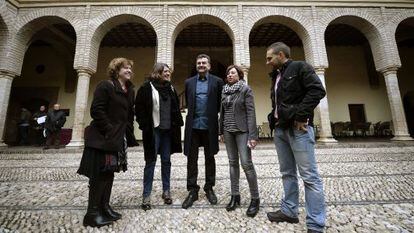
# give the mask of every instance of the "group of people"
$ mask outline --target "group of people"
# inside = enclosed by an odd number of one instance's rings
[[[30,111],[23,107],[21,111],[20,119],[18,124],[19,128],[20,141],[19,144],[22,145],[29,145],[29,129],[32,125],[35,133],[36,145],[40,146],[44,146],[44,149],[48,149],[52,147],[59,149],[60,147],[60,132],[66,121],[66,115],[64,111],[60,110],[60,104],[56,103],[51,110],[47,112],[45,105],[41,105],[38,111],[32,115],[31,115]]]
[[[231,194],[226,210],[231,211],[240,206],[241,200],[239,189],[240,163],[246,175],[250,191],[250,204],[245,214],[250,217],[255,217],[260,207],[260,198],[256,172],[252,160],[252,150],[256,147],[258,140],[253,92],[245,81],[242,69],[236,65],[228,66],[224,80],[210,73],[210,57],[204,53],[196,56],[196,66],[197,74],[185,80],[185,99],[188,110],[185,123],[184,150],[181,144],[181,128],[184,124],[180,110],[180,105],[176,90],[171,84],[171,68],[165,63],[156,63],[150,76],[138,90],[136,98],[131,80],[133,61],[123,58],[116,58],[111,61],[108,67],[109,80],[101,81],[96,87],[91,108],[92,121],[85,131],[85,146],[78,173],[89,177],[89,190],[88,209],[83,221],[84,226],[98,227],[110,224],[123,216],[109,206],[114,172],[127,171],[127,148],[137,145],[133,131],[134,116],[142,131],[145,162],[141,208],[145,210],[151,209],[151,196],[155,165],[159,153],[161,160],[161,171],[163,191],[161,197],[167,205],[172,204],[170,180],[171,168],[171,154],[182,152],[187,156],[187,186],[188,194],[182,204],[182,208],[188,209],[198,200],[200,187],[197,182],[199,146],[204,148],[205,164],[205,183],[203,189],[208,200],[213,205],[217,204],[217,197],[213,189],[216,179],[215,155],[219,150],[219,139],[225,143],[229,162]],[[275,132],[274,140],[278,156],[283,185],[283,196],[280,210],[267,213],[268,219],[273,222],[298,223],[299,192],[297,170],[304,181],[308,232],[324,232],[326,213],[322,181],[318,173],[314,151],[313,111],[325,94],[324,87],[311,66],[304,62],[290,60],[290,48],[281,42],[277,42],[268,47],[266,55],[267,64],[274,69],[270,75],[272,110],[268,117],[271,127]]]

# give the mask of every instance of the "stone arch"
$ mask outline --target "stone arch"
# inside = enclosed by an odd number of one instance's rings
[[[173,17],[170,21],[169,29],[170,41],[168,41],[168,48],[171,48],[171,55],[165,58],[166,63],[171,65],[173,68],[174,55],[174,51],[175,41],[180,32],[189,25],[200,22],[206,22],[214,24],[222,28],[229,36],[233,43],[233,57],[234,63],[240,63],[240,43],[240,39],[241,38],[234,36],[238,34],[238,29],[237,24],[233,17],[224,11],[213,8],[191,8],[190,10],[186,10],[180,13]]]
[[[76,29],[80,27],[74,27],[74,24],[67,20],[67,18],[63,18],[54,14],[50,11],[45,11],[48,9],[44,9],[28,14],[31,16],[23,17],[16,24],[16,33],[13,37],[11,42],[11,46],[10,53],[7,57],[6,65],[6,69],[10,70],[19,75],[20,75],[22,67],[24,56],[27,49],[30,44],[31,40],[36,33],[42,29],[55,23],[61,23],[69,25],[74,29],[75,33],[76,39],[78,39],[78,32]]]
[[[312,33],[309,29],[314,27],[311,19],[310,21],[308,17],[307,18],[304,14],[300,14],[293,10],[286,8],[271,8],[269,9],[264,9],[256,10],[254,14],[245,21],[245,27],[246,49],[249,49],[249,36],[254,27],[268,21],[275,22],[282,24],[286,26],[295,31],[297,35],[301,38],[304,49],[306,61],[313,65],[318,65],[317,53],[315,53],[315,49]],[[250,56],[245,56],[248,61],[247,65],[250,64]]]
[[[3,66],[6,62],[5,62],[7,45],[7,40],[9,36],[9,30],[8,26],[3,18],[2,14],[1,16],[0,14],[0,64],[3,64]],[[1,68],[2,65],[0,65],[0,70]]]
[[[293,19],[282,16],[268,16],[263,18],[256,22],[252,28],[253,30],[254,26],[259,25],[266,22],[276,22],[288,27],[294,31],[300,38],[302,42],[304,48],[305,56],[306,61],[313,65],[315,64],[315,62],[312,44],[312,40],[310,35],[306,29],[299,23]]]
[[[394,16],[388,20],[390,33],[394,36],[396,32],[399,25],[404,21],[410,18],[414,18],[414,10],[412,9],[408,10],[407,10],[395,12],[396,14],[392,15]]]
[[[336,9],[330,10],[330,13],[323,17],[319,21],[323,37],[322,41],[325,46],[324,34],[325,35],[328,25],[335,23],[339,23],[346,24],[353,27],[357,29],[365,36],[369,43],[371,48],[376,70],[380,71],[388,67],[390,63],[395,63],[389,59],[385,59],[386,50],[385,48],[387,45],[385,38],[387,33],[378,29],[382,27],[383,23],[380,17],[376,17],[372,13],[350,8],[342,9]]]
[[[161,22],[150,13],[151,12],[142,8],[121,7],[109,10],[102,14],[95,20],[91,20],[92,24],[90,24],[88,29],[91,33],[90,34],[83,50],[86,55],[82,61],[77,61],[74,67],[81,67],[85,66],[92,71],[96,71],[98,58],[99,48],[101,42],[104,36],[114,27],[123,23],[130,22],[132,21],[141,23],[148,26],[155,31],[157,38],[156,44],[159,45],[159,37],[161,25]]]

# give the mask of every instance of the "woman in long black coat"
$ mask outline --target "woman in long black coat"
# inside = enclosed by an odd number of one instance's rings
[[[110,224],[119,219],[123,216],[110,207],[109,203],[114,177],[114,172],[127,171],[126,151],[127,147],[137,145],[133,132],[134,104],[134,93],[133,86],[130,80],[132,76],[132,68],[133,62],[124,58],[115,58],[110,63],[108,67],[108,73],[111,79],[102,81],[98,84],[95,90],[90,112],[93,119],[89,126],[85,129],[85,146],[78,173],[89,177],[89,190],[88,209],[83,221],[84,226],[98,227]]]
[[[183,122],[180,110],[178,97],[175,89],[171,84],[171,71],[167,64],[161,63],[156,63],[150,78],[142,85],[138,91],[135,103],[136,119],[142,132],[143,138],[145,162],[143,186],[144,185],[142,207],[145,210],[151,209],[150,195],[151,195],[154,172],[157,156],[159,153],[161,158],[161,169],[163,188],[162,198],[165,204],[172,204],[172,200],[170,190],[170,185],[171,163],[170,158],[171,154],[182,152],[181,139],[181,128]]]

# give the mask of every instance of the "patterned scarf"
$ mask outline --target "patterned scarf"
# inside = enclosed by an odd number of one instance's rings
[[[223,89],[223,93],[227,94],[231,94],[235,93],[235,92],[240,90],[245,84],[245,81],[243,80],[239,80],[239,81],[231,85],[227,84],[225,85]]]

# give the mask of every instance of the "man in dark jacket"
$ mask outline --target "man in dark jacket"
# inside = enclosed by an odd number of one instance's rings
[[[46,109],[44,105],[43,104],[35,114],[33,114],[34,125],[34,129],[36,133],[36,142],[38,146],[44,146],[45,140],[44,134],[43,134],[45,123],[45,119],[47,114]]]
[[[214,155],[219,151],[218,138],[218,114],[220,107],[221,95],[223,84],[223,80],[209,73],[211,67],[210,62],[210,57],[205,54],[199,54],[196,59],[196,67],[198,74],[186,80],[185,85],[185,95],[188,111],[186,118],[184,146],[184,154],[188,157],[187,170],[187,189],[189,193],[182,205],[184,209],[191,207],[194,201],[198,200],[198,192],[200,188],[197,183],[198,169],[198,153],[200,145],[204,147],[206,176],[206,181],[204,188],[207,198],[211,204],[217,204],[217,198],[213,190],[215,183],[215,160]]]
[[[46,133],[46,145],[43,149],[49,149],[52,144],[53,144],[56,149],[59,149],[60,145],[60,135],[61,129],[65,123],[66,121],[66,115],[64,111],[60,110],[60,104],[55,104],[53,108],[53,109],[48,112],[45,125]]]
[[[299,192],[298,188],[297,167],[304,183],[305,189],[306,212],[307,214],[306,221],[308,232],[323,232],[325,224],[326,214],[323,187],[322,181],[318,172],[314,151],[315,137],[313,129],[313,113],[314,109],[325,95],[325,90],[319,78],[310,65],[302,61],[293,61],[289,59],[290,55],[290,48],[283,43],[277,42],[268,47],[266,56],[267,64],[272,66],[273,70],[271,74],[272,82],[271,92],[272,110],[268,117],[271,128],[275,130],[275,143],[278,156],[284,191],[284,193],[281,203],[281,209],[276,212],[268,212],[268,219],[273,222],[281,222],[298,223]]]

